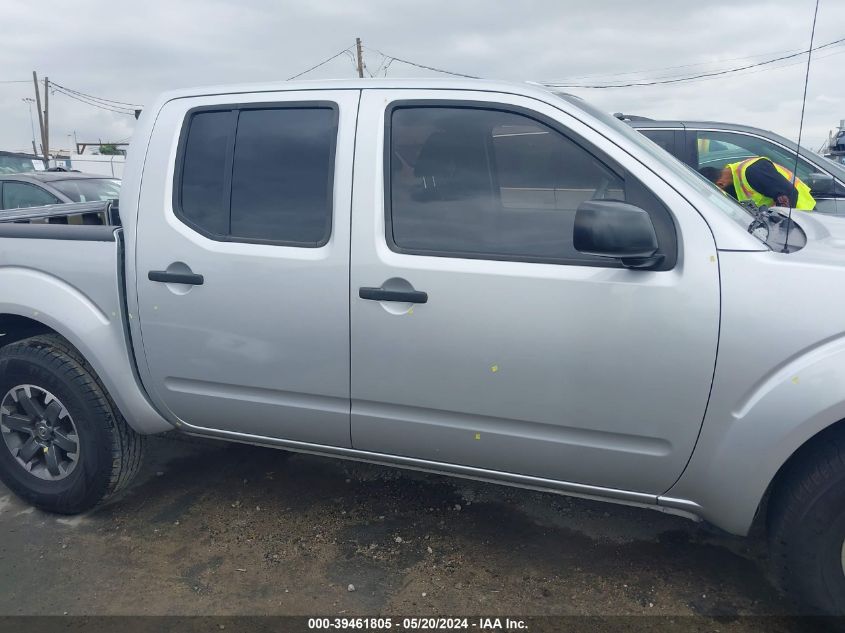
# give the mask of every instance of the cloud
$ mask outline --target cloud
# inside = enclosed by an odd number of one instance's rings
[[[381,0],[314,0],[309,3],[286,3],[270,0],[149,0],[133,4],[88,0],[69,3],[13,3],[4,13],[4,62],[0,80],[28,80],[33,69],[70,88],[119,101],[149,103],[163,90],[196,85],[284,79],[353,44],[355,35],[363,37],[367,67],[373,72],[384,61],[375,49],[428,65],[491,78],[514,80],[562,80],[578,77],[600,82],[702,71],[731,64],[753,63],[774,52],[807,48],[814,0],[753,1],[713,0],[698,4],[662,0],[571,2],[544,0],[502,3],[477,0],[409,2]],[[676,85],[602,90],[572,89],[606,111],[622,111],[655,117],[713,119],[753,124],[797,137],[805,66],[799,64]],[[845,45],[819,53],[810,75],[804,138],[816,148],[845,113],[841,69]],[[74,132],[80,140],[121,140],[131,135],[135,121],[129,116],[99,110],[57,93],[51,96],[51,146],[67,148]],[[23,98],[33,96],[32,83],[0,83],[0,149],[27,149],[31,144],[29,110]],[[822,0],[815,42],[819,44],[843,36],[839,26],[845,23],[845,3]],[[354,77],[354,64],[345,54],[307,77]],[[425,76],[433,73],[394,62],[388,69],[389,76]]]

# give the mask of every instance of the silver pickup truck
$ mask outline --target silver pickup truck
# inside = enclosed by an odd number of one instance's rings
[[[845,291],[845,221],[834,217],[742,208],[637,131],[576,98],[530,86],[459,80],[272,83],[167,93],[143,113],[129,156],[117,215],[104,225],[56,224],[35,219],[0,222],[0,478],[18,495],[42,509],[64,513],[83,512],[126,485],[139,467],[144,435],[172,431],[399,466],[632,505],[704,520],[735,534],[747,534],[755,520],[767,523],[775,566],[792,592],[816,610],[845,613]]]

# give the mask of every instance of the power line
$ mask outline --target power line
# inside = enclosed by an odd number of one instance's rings
[[[671,66],[648,69],[636,71],[631,71],[607,73],[594,73],[572,77],[567,80],[572,81],[584,79],[599,79],[607,77],[614,77],[655,73],[673,70],[711,65],[715,65],[738,61],[791,53],[796,52],[796,48],[795,49],[783,50],[719,60],[715,60]]]
[[[120,106],[114,106],[91,100],[87,98],[80,97],[73,93],[69,92],[62,88],[57,87],[53,87],[53,92],[57,92],[67,97],[88,105],[102,109],[121,113],[134,114],[134,110]]]
[[[116,107],[112,107],[82,98],[59,87],[55,84],[51,84],[55,91],[79,102],[93,107],[112,112],[122,114],[134,116],[135,114],[134,109]]]
[[[143,105],[130,103],[98,97],[81,92],[55,83],[56,82],[51,82],[52,85],[79,96],[87,98],[94,101],[101,102],[105,105],[126,106],[130,109],[139,109],[143,108]]]
[[[765,67],[743,73],[743,76],[784,69],[803,64],[805,62],[799,59],[785,64],[769,67]],[[817,63],[822,60],[845,53],[845,48],[840,48],[840,49],[827,52],[827,54],[823,54],[815,55],[813,58]],[[718,79],[718,77],[707,77],[693,80],[684,83],[694,83],[704,81],[709,81],[714,79]]]
[[[803,64],[804,60],[799,58],[772,66],[764,66],[757,69],[752,69],[742,73],[744,75],[749,75],[781,69]],[[678,77],[684,77],[684,74],[673,73],[647,78],[639,78],[644,81],[648,79],[649,81],[663,79]],[[693,83],[718,79],[720,76],[706,76],[704,77],[685,80],[685,83]],[[841,46],[838,50],[834,50],[825,55],[820,55],[814,58],[819,60],[836,55],[841,54],[845,51]],[[800,57],[803,53],[799,51],[796,57]]]
[[[459,77],[474,79],[481,79],[481,77],[471,75],[447,70],[419,63],[389,55],[386,54],[377,49],[366,48],[375,52],[389,60],[398,62],[423,69]]]
[[[770,72],[785,69],[804,64],[804,60],[799,59],[787,63],[775,66],[769,66],[751,70],[741,73],[743,77],[764,72]],[[820,54],[813,57],[817,63],[825,59],[845,53],[845,48],[840,48],[835,50],[829,51],[825,54]],[[691,79],[682,83],[691,84],[707,81],[718,80],[719,76],[706,77],[695,79]],[[555,88],[558,86],[545,84],[539,84]]]
[[[841,38],[814,48],[797,52],[756,63],[729,69],[698,74],[686,77],[651,81],[642,81],[614,84],[595,84],[591,85],[579,84],[569,84],[562,82],[542,82],[545,86],[563,88],[580,88],[601,89],[660,85],[677,83],[718,76],[734,73],[766,65],[807,54],[812,50],[818,50],[836,45],[845,42],[845,38]]]
[[[389,69],[395,60],[390,58],[384,66],[383,71],[383,77],[387,77],[387,73]]]
[[[324,65],[338,57],[350,51],[351,47],[348,47],[319,63],[288,78],[287,81],[295,79],[316,69]]]

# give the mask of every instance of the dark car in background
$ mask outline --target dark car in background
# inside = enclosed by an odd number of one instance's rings
[[[33,172],[0,175],[0,209],[6,210],[65,203],[106,201],[119,198],[120,188],[120,180],[97,175],[62,171],[39,171]]]
[[[660,121],[637,116],[615,115],[629,124],[695,170],[708,166],[719,167],[754,156],[763,156],[794,171],[797,147],[795,143],[773,132],[739,124],[712,122],[682,121]],[[811,187],[812,193],[817,202],[816,212],[845,215],[845,165],[840,165],[808,149],[801,147],[797,176]]]
[[[36,170],[35,166],[36,162],[41,163],[40,158],[34,155],[24,153],[0,151],[0,174],[7,174],[25,172],[32,172]]]

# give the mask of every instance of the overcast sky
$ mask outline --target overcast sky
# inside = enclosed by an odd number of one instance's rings
[[[145,0],[133,3],[96,0],[28,2],[5,0],[1,29],[3,46],[0,82],[0,150],[31,149],[30,112],[24,98],[33,97],[32,70],[72,90],[122,102],[148,104],[163,90],[206,84],[284,79],[363,39],[368,70],[375,73],[384,60],[374,49],[419,63],[481,77],[522,81],[572,80],[604,83],[696,74],[749,64],[808,48],[814,0],[707,0],[703,2],[648,0],[535,1],[499,2],[476,0],[313,0],[299,3],[267,0]],[[774,130],[793,139],[797,138],[806,56],[718,78],[671,85],[609,89],[570,89],[606,110],[664,118],[701,118],[746,123]],[[845,43],[815,52],[809,82],[804,139],[815,150],[845,115]],[[132,136],[133,117],[101,110],[56,93],[50,95],[51,148],[70,148],[74,131],[79,140],[122,141]],[[815,45],[845,37],[845,1],[821,0]],[[343,55],[303,78],[353,78],[355,69],[349,55]],[[389,77],[440,76],[394,61],[386,71]]]

